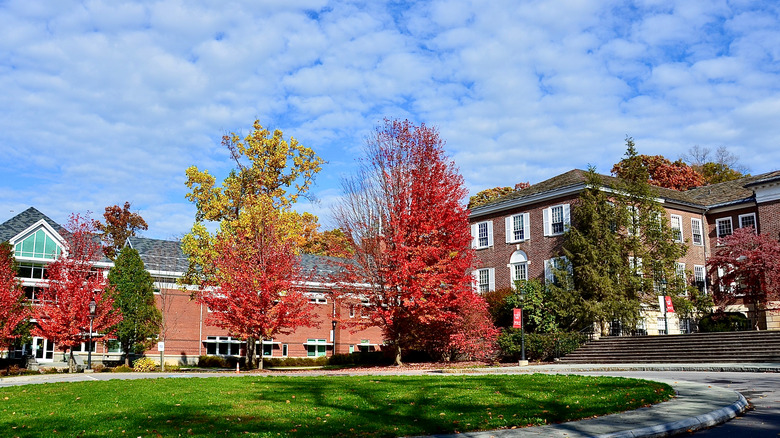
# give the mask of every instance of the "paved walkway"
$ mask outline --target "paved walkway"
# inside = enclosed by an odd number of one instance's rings
[[[720,387],[684,381],[684,374],[681,380],[667,381],[677,392],[677,397],[673,400],[633,411],[554,425],[518,429],[460,433],[451,437],[495,438],[518,437],[608,437],[612,438],[647,437],[663,437],[702,429],[726,422],[743,412],[748,406],[746,399],[736,391]],[[430,373],[453,374],[472,374],[559,373],[568,374],[598,371],[709,371],[780,372],[780,364],[714,364],[668,364],[572,365],[540,365],[536,366],[445,370],[390,370],[379,374],[419,374]],[[67,374],[13,377],[0,380],[0,387],[52,382],[73,382],[118,379],[163,378],[196,378],[238,376],[237,374],[219,373],[101,373],[97,374]],[[366,374],[359,371],[345,370],[338,375]],[[322,371],[309,371],[301,375],[322,374]],[[449,435],[436,435],[436,437],[444,437]]]

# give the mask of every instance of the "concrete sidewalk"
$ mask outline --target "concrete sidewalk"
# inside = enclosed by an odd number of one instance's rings
[[[744,411],[749,404],[741,394],[731,390],[695,383],[680,381],[665,381],[675,389],[677,397],[670,401],[632,411],[600,417],[546,426],[478,432],[466,432],[454,435],[434,435],[439,438],[448,437],[496,438],[565,437],[569,438],[582,437],[626,438],[639,437],[664,437],[702,429],[726,422]]]

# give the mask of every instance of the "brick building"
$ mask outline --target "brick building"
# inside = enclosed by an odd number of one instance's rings
[[[231,338],[225,330],[209,324],[209,310],[192,298],[193,288],[183,289],[175,283],[187,269],[187,261],[178,242],[138,237],[131,237],[127,244],[138,251],[147,269],[153,277],[157,303],[163,314],[163,325],[160,340],[164,342],[164,355],[166,363],[195,364],[201,355],[239,356],[244,354],[245,347],[240,340]],[[293,334],[265,341],[260,350],[264,357],[314,357],[358,351],[373,351],[384,342],[379,328],[369,328],[354,333],[336,322],[335,316],[346,318],[361,318],[359,310],[335,303],[330,294],[330,286],[326,281],[329,274],[339,268],[336,259],[321,256],[301,255],[301,263],[304,271],[314,273],[312,280],[306,283],[307,293],[317,316],[318,327],[297,329]],[[19,276],[28,299],[35,305],[37,291],[46,286],[46,266],[60,254],[65,241],[62,227],[33,207],[0,224],[0,242],[9,241],[13,247],[16,259],[19,264]],[[20,346],[9,353],[13,355],[31,354],[38,363],[60,361],[64,355],[51,340],[35,337],[29,345]],[[117,345],[109,342],[92,345],[93,361],[118,361],[121,355]],[[86,356],[88,347],[85,343],[73,350]],[[155,347],[145,353],[150,357],[159,358],[160,353]],[[109,268],[112,261],[105,259],[98,263],[100,267]]]
[[[569,227],[571,210],[578,201],[579,195],[586,187],[587,172],[575,169],[510,194],[473,209],[470,215],[471,229],[478,262],[474,274],[476,286],[480,292],[514,286],[514,281],[521,279],[550,279],[554,266],[558,263],[565,230]],[[657,199],[661,202],[670,225],[676,232],[679,240],[688,246],[687,254],[677,262],[678,271],[686,274],[686,280],[703,290],[707,288],[706,262],[718,243],[718,238],[732,233],[735,228],[753,226],[759,232],[780,238],[780,170],[727,182],[684,191],[656,188]],[[686,321],[679,321],[675,318],[663,322],[660,312],[646,312],[643,331],[649,334],[660,334],[668,321],[670,334],[691,330]],[[763,328],[780,329],[780,318],[776,310],[767,312]],[[614,182],[615,178],[601,175],[605,183]],[[751,310],[739,305],[736,310],[747,312]]]

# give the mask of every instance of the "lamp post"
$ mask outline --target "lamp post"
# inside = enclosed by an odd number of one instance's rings
[[[333,345],[333,351],[332,355],[335,356],[336,354],[336,346],[337,348],[336,341],[336,330],[337,322],[334,318],[334,320],[332,320],[332,333],[333,339],[332,337]]]
[[[97,305],[93,297],[89,303],[89,317],[90,321],[89,332],[88,357],[87,369],[92,370],[91,363],[92,338],[93,330],[93,321],[96,315],[96,309]]]

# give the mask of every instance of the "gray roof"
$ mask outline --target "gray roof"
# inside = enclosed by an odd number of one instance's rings
[[[754,201],[756,197],[751,187],[765,183],[780,181],[780,170],[754,176],[750,176],[731,181],[694,188],[686,191],[680,191],[658,187],[652,187],[658,197],[668,200],[705,209],[725,205]],[[570,171],[533,185],[527,188],[515,191],[474,209],[478,211],[485,206],[495,206],[500,203],[511,201],[555,191],[584,184],[587,180],[587,171],[576,169]],[[600,175],[605,185],[614,185],[619,179],[606,175]]]
[[[134,236],[128,239],[128,244],[139,253],[147,270],[151,270],[175,272],[186,272],[188,268],[188,258],[183,252],[179,241],[152,239]],[[314,280],[326,280],[331,275],[342,272],[345,259],[303,253],[300,257],[301,267],[304,274],[311,274]]]
[[[33,207],[31,207],[26,210],[16,215],[0,225],[0,242],[6,242],[40,220],[43,219],[60,234],[64,234],[64,230],[63,227]]]
[[[127,244],[138,252],[147,270],[177,272],[181,273],[186,271],[188,267],[188,260],[182,251],[180,241],[154,239],[135,236],[130,236],[128,240]]]

